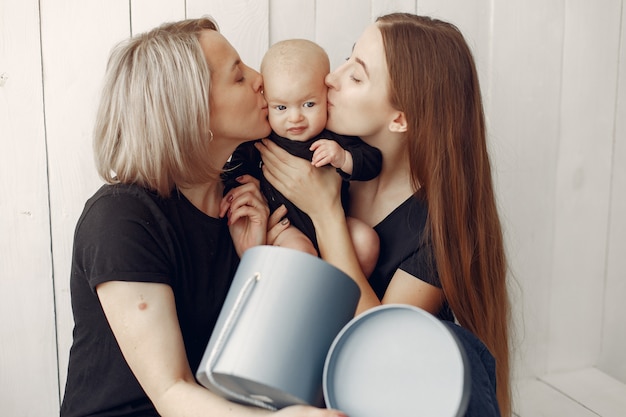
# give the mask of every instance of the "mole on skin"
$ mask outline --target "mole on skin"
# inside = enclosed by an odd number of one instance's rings
[[[142,311],[147,309],[147,303],[145,302],[140,302],[138,306],[139,310],[143,310]]]

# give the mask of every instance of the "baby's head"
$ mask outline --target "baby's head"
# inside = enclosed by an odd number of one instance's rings
[[[261,71],[264,81],[264,94],[268,103],[269,113],[269,122],[273,130],[279,135],[295,141],[305,141],[320,133],[325,128],[327,117],[327,87],[325,83],[325,78],[330,69],[329,59],[325,51],[316,43],[302,39],[293,39],[279,42],[271,46],[264,56],[261,65]]]

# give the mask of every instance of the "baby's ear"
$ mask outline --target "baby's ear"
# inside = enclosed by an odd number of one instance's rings
[[[403,133],[407,131],[407,121],[404,112],[398,111],[395,115],[394,119],[393,119],[389,125],[389,129],[391,132],[398,133]]]

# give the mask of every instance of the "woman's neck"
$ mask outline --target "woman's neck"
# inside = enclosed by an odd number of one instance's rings
[[[211,217],[219,218],[220,205],[224,188],[220,178],[218,180],[208,183],[190,186],[191,187],[179,187],[179,191],[199,210]]]
[[[224,187],[220,178],[216,178],[215,180],[207,183],[194,185],[187,187],[178,187],[180,191],[195,207],[209,216],[215,218],[219,217],[220,207],[220,203],[222,199]],[[214,137],[211,146],[211,152],[212,160],[207,162],[216,167],[223,167],[237,146],[237,142],[231,139],[227,139]]]
[[[410,168],[406,150],[398,150],[392,153],[390,149],[383,149],[383,165],[380,175],[368,182],[352,182],[350,188],[351,206],[350,215],[363,221],[373,227],[381,221],[415,192],[411,179]]]

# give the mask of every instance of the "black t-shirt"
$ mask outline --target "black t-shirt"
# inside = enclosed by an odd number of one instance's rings
[[[87,202],[76,227],[70,284],[75,325],[64,398],[61,410],[62,417],[87,416],[157,416],[156,412],[125,361],[105,317],[95,291],[96,285],[112,280],[162,283],[172,287],[179,321],[191,370],[195,372],[200,362],[239,261],[225,219],[218,219],[207,216],[196,208],[181,194],[174,190],[170,198],[164,199],[141,187],[129,185],[105,185]]]
[[[380,251],[377,264],[369,279],[370,284],[378,297],[382,299],[393,276],[398,268],[431,285],[441,288],[441,284],[438,274],[430,240],[424,238],[428,211],[426,202],[418,192],[400,205],[378,224],[374,228],[380,239]],[[454,321],[454,317],[446,302],[437,316],[442,319]]]
[[[326,139],[335,141],[344,149],[351,153],[353,162],[353,169],[351,175],[337,169],[343,180],[341,191],[341,200],[345,211],[349,212],[349,181],[367,181],[376,177],[380,172],[382,165],[382,154],[378,149],[369,145],[358,137],[340,135],[324,129],[321,133],[306,141],[297,141],[282,137],[272,132],[268,138],[291,154],[310,161],[314,152],[310,150],[310,146],[319,139]],[[245,142],[236,149],[226,167],[222,177],[225,185],[225,193],[240,184],[235,180],[239,175],[248,174],[260,180],[261,191],[267,200],[271,213],[283,204],[287,209],[287,216],[291,224],[307,236],[311,241],[317,250],[319,250],[314,226],[309,216],[298,208],[286,198],[263,176],[260,168],[261,158],[260,152],[254,147],[254,142]]]

